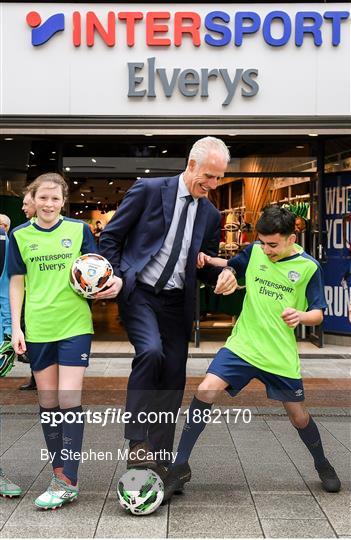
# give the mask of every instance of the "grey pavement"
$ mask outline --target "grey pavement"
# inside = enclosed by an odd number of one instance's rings
[[[284,537],[309,538],[351,537],[350,500],[351,469],[350,450],[350,412],[346,409],[316,409],[312,411],[320,428],[326,452],[342,480],[342,491],[336,495],[323,492],[308,452],[287,419],[268,407],[252,407],[252,421],[246,424],[239,418],[235,423],[235,415],[220,417],[220,422],[209,424],[200,438],[191,457],[193,477],[182,495],[173,497],[172,501],[149,516],[132,516],[119,507],[116,496],[117,479],[125,472],[126,464],[117,454],[117,450],[125,447],[122,424],[112,424],[103,427],[97,424],[87,424],[83,451],[104,452],[105,460],[91,459],[80,465],[80,500],[54,512],[34,509],[33,501],[47,486],[50,476],[50,465],[41,458],[39,449],[45,447],[35,405],[6,405],[1,408],[1,465],[9,476],[21,484],[25,494],[19,499],[0,499],[0,538],[14,537],[69,538],[182,538],[240,538]],[[183,424],[182,418],[177,427],[177,439]],[[103,406],[93,406],[93,410],[105,411]]]
[[[310,358],[301,357],[302,375],[303,378],[349,378],[351,374],[351,354],[344,353],[335,358],[331,358],[327,355]],[[128,377],[131,369],[131,357],[125,354],[119,357],[105,356],[95,356],[90,359],[89,367],[86,372],[86,377]],[[187,375],[192,377],[197,376],[202,376],[205,374],[209,364],[212,360],[214,355],[199,357],[189,357],[187,364]],[[8,377],[27,377],[29,373],[29,368],[27,364],[17,362]],[[349,356],[345,358],[341,356]]]

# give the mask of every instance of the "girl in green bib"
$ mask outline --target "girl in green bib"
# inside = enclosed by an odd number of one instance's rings
[[[79,255],[90,252],[96,252],[96,245],[88,225],[80,221],[63,217],[61,212],[68,194],[68,185],[58,173],[48,173],[38,177],[32,184],[31,195],[35,205],[37,217],[16,228],[11,234],[9,254],[10,294],[12,321],[12,342],[17,354],[28,353],[37,386],[42,426],[47,448],[41,450],[41,459],[50,461],[54,470],[48,489],[36,499],[35,506],[47,509],[58,507],[77,498],[79,492],[77,475],[83,438],[84,421],[81,403],[81,395],[84,375],[89,359],[93,329],[91,312],[86,299],[76,294],[69,285],[69,275],[72,264]],[[20,328],[21,310],[25,299],[25,336]]]

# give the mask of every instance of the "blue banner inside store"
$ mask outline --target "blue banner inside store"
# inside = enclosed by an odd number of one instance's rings
[[[324,328],[325,332],[351,334],[351,327],[348,317],[348,311],[351,298],[351,218],[351,175],[328,174],[325,178],[324,186],[325,208],[325,214],[323,218],[323,230],[327,231],[326,240],[326,261],[323,265],[325,280],[325,293],[328,308],[325,313]]]

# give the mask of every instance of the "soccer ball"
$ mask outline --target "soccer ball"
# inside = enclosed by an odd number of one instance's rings
[[[109,281],[113,276],[113,270],[111,264],[102,256],[97,254],[89,253],[77,258],[73,263],[70,274],[70,284],[75,292],[87,298],[92,298],[99,292],[109,285]]]
[[[163,482],[155,472],[150,469],[130,469],[119,479],[117,487],[117,494],[120,505],[125,509],[130,511],[133,515],[145,515],[150,514],[158,508],[163,500],[164,490]]]
[[[17,356],[15,352],[11,343],[11,338],[5,334],[4,341],[0,343],[0,377],[4,377],[10,372],[14,365],[15,359],[16,361]]]

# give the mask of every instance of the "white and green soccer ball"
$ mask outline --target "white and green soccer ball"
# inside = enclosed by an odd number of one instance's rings
[[[130,469],[118,480],[117,490],[117,494],[120,505],[125,509],[130,511],[133,515],[145,515],[150,514],[158,508],[163,500],[164,490],[163,482],[155,472],[150,469]]]

